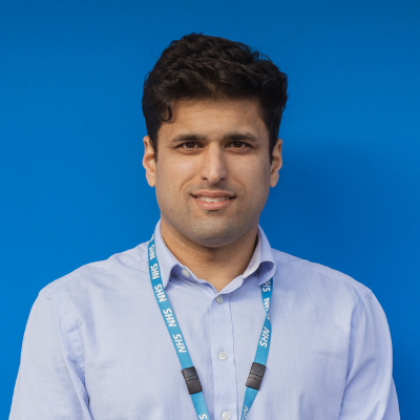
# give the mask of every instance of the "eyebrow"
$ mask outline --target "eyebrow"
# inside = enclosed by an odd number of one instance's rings
[[[226,133],[223,137],[224,140],[236,141],[240,141],[245,140],[256,143],[259,141],[252,133],[248,132],[229,132],[231,133]],[[191,142],[198,141],[206,141],[207,137],[202,135],[196,134],[180,134],[172,138],[171,143]]]
[[[258,142],[258,139],[252,133],[248,132],[230,132],[232,133],[227,133],[224,137],[225,140],[238,141],[245,140],[253,142]]]
[[[206,139],[206,137],[201,135],[195,134],[180,134],[176,136],[171,140],[171,143],[192,142],[197,141],[205,141]]]

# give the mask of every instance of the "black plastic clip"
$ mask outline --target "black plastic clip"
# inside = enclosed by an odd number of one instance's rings
[[[182,373],[186,382],[187,387],[190,395],[200,392],[203,390],[199,379],[195,368],[194,367],[190,367],[182,370]]]
[[[247,381],[246,386],[254,389],[259,390],[266,368],[266,366],[255,362],[253,362]]]

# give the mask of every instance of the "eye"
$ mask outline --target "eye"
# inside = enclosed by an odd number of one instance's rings
[[[195,142],[185,142],[187,143],[183,143],[176,147],[186,149],[194,149],[198,147],[198,144]]]
[[[247,143],[238,141],[235,141],[231,143],[230,142],[229,147],[230,147],[234,149],[245,149],[251,147]]]

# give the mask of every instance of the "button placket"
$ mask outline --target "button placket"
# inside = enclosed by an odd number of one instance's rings
[[[213,376],[214,408],[215,418],[224,418],[223,415],[230,415],[229,420],[237,420],[237,405],[236,374],[235,368],[233,346],[233,330],[229,295],[218,295],[214,300],[211,309],[211,330],[210,328],[212,366]],[[222,297],[222,305],[216,298]]]

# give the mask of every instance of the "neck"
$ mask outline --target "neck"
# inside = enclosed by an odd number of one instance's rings
[[[252,257],[256,246],[258,225],[255,225],[239,238],[230,244],[218,247],[208,247],[200,245],[190,240],[170,225],[162,218],[161,225],[161,235],[167,247],[179,262],[190,269],[196,276],[209,282],[219,292],[236,277],[245,271]]]

